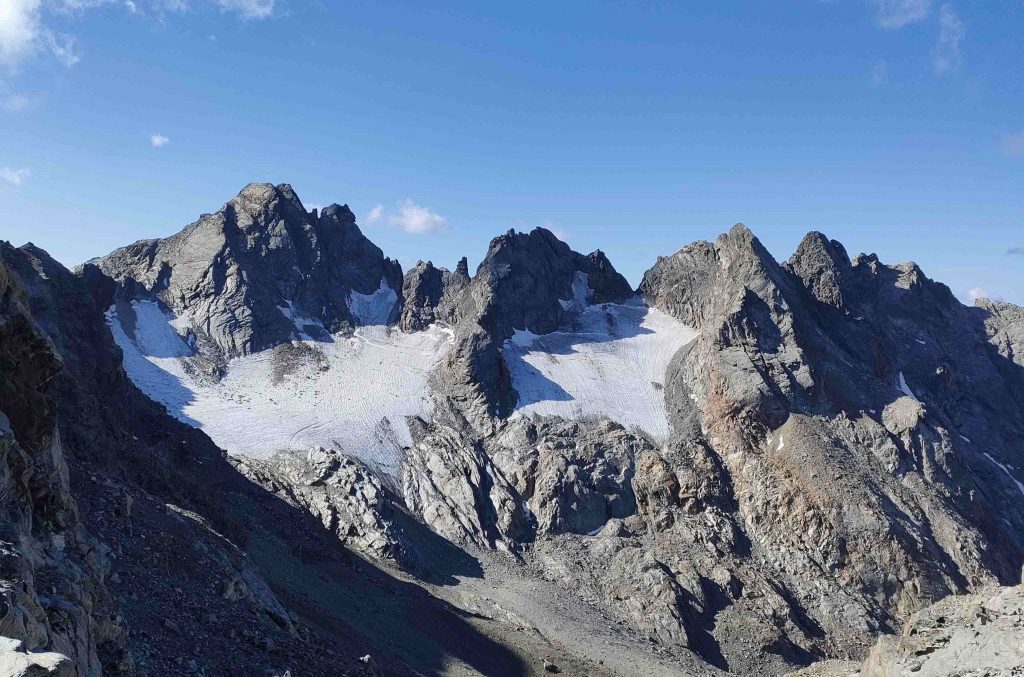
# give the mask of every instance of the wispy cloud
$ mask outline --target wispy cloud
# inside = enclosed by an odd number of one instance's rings
[[[26,111],[35,104],[36,99],[24,94],[10,94],[4,97],[2,105],[3,109],[8,112],[19,112]]]
[[[0,168],[0,179],[16,187],[20,187],[31,174],[30,170],[26,168],[13,168],[6,166]]]
[[[366,218],[366,222],[369,224],[379,223],[383,218],[384,210],[383,204],[378,204],[370,210]]]
[[[188,0],[0,0],[0,65],[14,69],[36,54],[48,53],[66,66],[73,66],[82,59],[74,36],[56,31],[49,27],[46,15],[59,14],[80,14],[100,7],[119,6],[131,14],[151,14],[159,17],[169,12],[183,12],[190,8]],[[277,0],[198,0],[203,3],[244,19],[265,19],[274,15]]]
[[[428,208],[414,203],[410,198],[396,204],[395,209],[389,213],[382,204],[378,204],[369,211],[365,218],[365,223],[372,224],[385,222],[391,226],[398,228],[407,233],[417,235],[431,234],[447,230],[448,226],[447,221],[444,217]]]
[[[963,23],[950,4],[942,5],[939,15],[940,34],[933,55],[933,66],[936,74],[945,74],[958,70],[962,62],[962,58],[960,44],[966,34],[966,29]]]
[[[1020,256],[1024,256],[1024,246],[1012,246],[1007,251],[1007,255]]]
[[[888,30],[896,30],[925,19],[929,15],[932,5],[932,0],[871,0],[876,8],[876,22],[879,27]]]
[[[170,142],[169,138],[163,135],[159,134],[155,134],[150,136],[150,140],[152,147],[156,148],[160,148],[166,145]]]
[[[273,13],[275,8],[276,0],[217,0],[217,4],[222,10],[234,12],[245,19],[262,19],[270,17]]]
[[[76,40],[73,36],[66,34],[60,34],[47,30],[44,35],[46,45],[55,58],[67,67],[73,66],[81,60],[81,56],[76,46]]]
[[[880,59],[873,64],[871,71],[871,85],[874,87],[880,87],[888,80],[888,64],[884,59]]]

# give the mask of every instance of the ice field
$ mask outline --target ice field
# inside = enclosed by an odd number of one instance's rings
[[[555,415],[570,419],[591,416],[605,416],[629,428],[639,428],[661,443],[667,438],[669,430],[663,395],[665,372],[670,361],[677,351],[696,336],[696,331],[661,311],[648,307],[638,299],[628,303],[591,305],[586,302],[589,292],[585,275],[578,273],[574,285],[574,300],[563,302],[565,309],[578,311],[578,324],[573,330],[537,335],[524,328],[504,343],[502,352],[511,374],[513,386],[519,394],[516,413],[521,415],[538,414]]]
[[[293,367],[275,379],[275,360],[281,361],[273,349],[233,359],[219,382],[194,373],[188,367],[193,350],[178,332],[181,324],[151,301],[135,301],[132,305],[135,316],[134,336],[128,336],[114,306],[106,314],[115,340],[124,352],[124,365],[129,376],[139,388],[181,420],[204,430],[216,444],[230,453],[260,456],[279,450],[305,450],[318,445],[332,447],[359,458],[388,475],[396,478],[404,448],[411,443],[405,416],[417,415],[429,418],[431,411],[426,382],[427,373],[451,346],[451,332],[436,327],[409,335],[382,325],[360,326],[351,338],[333,337],[332,342],[301,341],[309,350],[291,351]],[[358,298],[352,306],[370,319],[385,317],[397,299],[393,291]],[[297,324],[310,322],[303,317]]]

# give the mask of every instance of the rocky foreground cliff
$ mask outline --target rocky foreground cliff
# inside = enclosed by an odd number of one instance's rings
[[[580,255],[545,229],[500,235],[472,276],[464,258],[452,272],[423,261],[405,273],[362,234],[346,206],[307,211],[290,187],[255,184],[173,237],[128,245],[71,273],[34,246],[2,248],[1,420],[6,458],[3,636],[16,640],[3,656],[78,675],[111,674],[783,674],[800,668],[910,675],[944,646],[968,669],[1008,670],[1016,656],[993,661],[960,639],[917,640],[925,628],[945,627],[929,604],[975,604],[981,611],[968,623],[981,647],[1012,645],[1018,614],[1013,606],[1024,560],[1024,310],[988,300],[968,308],[913,264],[887,265],[871,254],[851,258],[840,243],[811,232],[787,261],[777,262],[745,226],[658,259],[634,291],[603,252]]]

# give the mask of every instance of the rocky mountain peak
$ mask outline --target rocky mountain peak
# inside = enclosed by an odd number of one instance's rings
[[[619,275],[601,251],[585,256],[574,251],[547,229],[538,227],[526,234],[512,230],[492,240],[487,253],[474,278],[474,284],[485,289],[488,300],[481,309],[481,323],[504,337],[510,336],[513,329],[529,329],[538,333],[547,333],[559,327],[565,319],[561,301],[571,300],[574,296],[573,285],[578,273],[585,275],[592,302],[622,301],[632,296],[633,292],[625,278]]]
[[[349,207],[332,205],[319,214],[307,212],[292,188],[286,184],[251,183],[217,212],[204,215],[172,237],[138,242],[93,262],[122,288],[122,296],[158,300],[166,308],[187,319],[188,328],[203,349],[227,357],[258,351],[301,336],[324,336],[362,324],[397,320],[402,269],[362,234]]]
[[[811,294],[821,302],[838,309],[845,309],[843,287],[849,284],[850,269],[852,265],[843,245],[835,240],[830,240],[820,232],[812,231],[803,238],[796,251],[788,261],[787,266],[801,281]]]
[[[275,217],[284,218],[300,213],[305,214],[305,210],[297,195],[289,184],[274,185],[269,183],[251,183],[246,186],[233,198],[226,205],[235,215],[240,224],[265,225]]]
[[[469,283],[467,259],[463,256],[454,274],[444,268],[435,267],[431,261],[420,261],[404,275],[402,290],[402,312],[399,326],[405,331],[416,331],[425,329],[436,321],[440,321],[446,324],[455,324],[458,320],[457,296]]]

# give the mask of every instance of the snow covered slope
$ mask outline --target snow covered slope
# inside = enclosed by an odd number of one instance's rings
[[[282,449],[306,450],[315,446],[333,447],[358,458],[395,478],[404,448],[411,444],[405,417],[410,415],[431,416],[425,376],[452,344],[449,331],[439,328],[408,334],[379,325],[359,327],[351,338],[336,336],[328,342],[307,340],[231,360],[223,377],[218,381],[202,375],[192,364],[193,349],[180,333],[187,329],[153,302],[134,301],[129,309],[112,307],[106,315],[115,340],[124,353],[124,365],[129,376],[145,394],[166,406],[178,419],[203,429],[217,444],[232,454],[263,455]],[[393,291],[354,300],[362,318],[385,318],[396,300]],[[316,320],[296,318],[296,325],[305,326]]]
[[[696,336],[696,331],[657,309],[649,308],[638,299],[626,304],[587,305],[586,275],[578,274],[573,286],[574,299],[562,302],[564,308],[579,310],[578,321],[573,330],[537,335],[527,329],[519,330],[504,344],[502,352],[509,367],[514,387],[519,395],[516,411],[519,415],[544,414],[572,418],[603,415],[629,428],[639,428],[663,443],[669,434],[663,395],[664,376],[669,362],[677,351]]]

